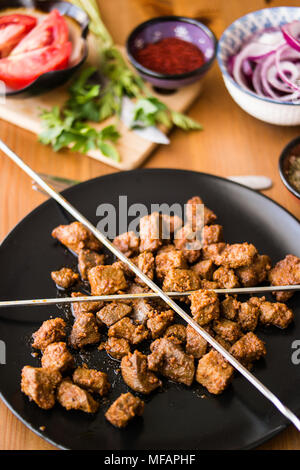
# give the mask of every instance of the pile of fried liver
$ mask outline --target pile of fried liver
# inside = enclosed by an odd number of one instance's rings
[[[100,407],[97,397],[109,394],[111,388],[106,374],[100,370],[91,369],[85,364],[75,367],[74,356],[87,346],[96,345],[121,363],[122,378],[132,392],[147,395],[160,388],[165,378],[189,386],[196,382],[213,394],[221,394],[232,380],[234,373],[232,366],[191,327],[179,323],[174,312],[160,299],[137,299],[128,301],[98,302],[78,302],[73,305],[74,321],[71,332],[67,337],[65,319],[58,317],[45,321],[33,335],[32,347],[41,352],[41,367],[25,366],[22,371],[21,390],[42,409],[51,409],[57,402],[67,410],[74,409],[94,414]],[[254,332],[259,324],[286,328],[293,320],[293,313],[285,303],[293,295],[288,292],[276,292],[276,302],[267,301],[264,297],[252,297],[242,302],[235,296],[219,297],[212,289],[256,286],[268,282],[273,286],[300,284],[300,258],[290,254],[272,268],[271,261],[267,255],[258,253],[256,248],[249,242],[230,244],[223,241],[223,227],[215,222],[217,218],[213,211],[204,206],[203,241],[199,244],[195,238],[195,227],[199,226],[197,207],[203,203],[197,195],[186,203],[186,224],[178,216],[167,216],[155,212],[141,219],[139,238],[132,232],[124,233],[114,238],[114,244],[140,268],[148,277],[156,282],[166,291],[194,291],[186,300],[195,321],[204,328],[243,365],[250,369],[255,362],[266,355],[266,345]],[[78,257],[78,273],[66,266],[50,274],[57,287],[70,290],[73,297],[84,295],[79,289],[82,282],[89,282],[91,295],[106,295],[122,293],[141,293],[150,291],[146,285],[120,260],[108,265],[100,243],[80,222],[62,225],[53,230],[51,235]],[[119,396],[105,412],[106,419],[116,427],[124,427],[134,416],[143,414],[144,402],[129,392]],[[140,350],[145,344],[146,339],[150,345],[146,354]]]

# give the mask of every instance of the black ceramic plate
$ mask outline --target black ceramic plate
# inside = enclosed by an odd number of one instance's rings
[[[264,398],[241,376],[237,376],[230,387],[220,397],[210,396],[199,384],[190,388],[165,381],[164,393],[159,392],[146,399],[145,413],[142,418],[137,418],[124,430],[115,429],[104,419],[104,412],[112,401],[127,389],[117,371],[118,363],[107,358],[106,353],[91,349],[85,352],[79,360],[109,372],[112,390],[107,399],[103,400],[98,414],[90,416],[81,412],[67,412],[57,404],[52,411],[43,411],[20,392],[20,370],[26,364],[37,366],[40,360],[31,356],[30,336],[50,314],[65,316],[67,312],[58,308],[37,307],[0,310],[0,339],[6,343],[6,365],[0,365],[0,389],[3,400],[18,417],[35,432],[61,448],[78,449],[237,449],[252,448],[282,430],[288,424],[272,405]],[[103,202],[111,203],[118,209],[119,195],[127,195],[129,204],[140,202],[150,207],[151,203],[183,203],[196,193],[202,196],[206,204],[219,215],[219,222],[225,226],[225,237],[228,242],[248,241],[254,243],[260,252],[269,254],[275,263],[289,252],[300,256],[300,225],[296,219],[269,199],[239,185],[214,176],[188,171],[155,169],[117,173],[92,180],[67,190],[64,194],[92,223],[97,224],[96,208]],[[75,265],[74,258],[51,238],[51,230],[59,224],[66,223],[69,219],[54,201],[50,200],[39,207],[18,224],[5,240],[0,248],[0,299],[41,298],[55,296],[56,290],[50,278],[50,271],[65,265]],[[259,329],[258,334],[266,342],[268,353],[265,360],[256,365],[253,373],[295,412],[300,414],[300,366],[293,365],[291,359],[293,341],[300,338],[300,309],[299,296],[295,296],[289,303],[296,313],[296,322],[285,331],[273,328]],[[45,432],[39,432],[40,426],[45,426]]]

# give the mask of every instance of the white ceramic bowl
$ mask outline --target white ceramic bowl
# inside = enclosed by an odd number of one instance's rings
[[[263,121],[273,124],[288,126],[300,125],[300,103],[282,103],[277,100],[261,97],[252,92],[245,89],[235,82],[227,70],[227,62],[230,56],[237,53],[245,41],[256,32],[267,28],[281,25],[296,20],[300,20],[300,7],[274,7],[252,12],[240,18],[231,24],[224,32],[219,41],[217,56],[218,61],[223,77],[227,89],[234,100],[242,109],[251,115]]]

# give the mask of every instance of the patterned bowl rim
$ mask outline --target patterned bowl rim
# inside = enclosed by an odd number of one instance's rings
[[[169,15],[167,16],[161,16],[153,18],[141,23],[136,27],[133,30],[129,35],[126,42],[127,55],[134,66],[138,71],[148,76],[155,78],[167,80],[177,80],[195,76],[208,70],[216,57],[217,51],[217,46],[218,42],[216,37],[210,29],[201,22],[194,19],[182,16]],[[136,35],[150,25],[160,22],[168,22],[171,21],[176,21],[184,23],[188,23],[196,26],[204,32],[212,42],[213,50],[213,56],[200,67],[189,72],[178,74],[165,74],[156,72],[141,65],[135,58],[131,52],[131,45]]]
[[[227,35],[230,31],[235,29],[236,23],[252,15],[256,15],[259,13],[270,11],[287,9],[290,10],[297,10],[300,17],[300,7],[294,7],[283,6],[279,7],[274,7],[257,10],[249,13],[243,16],[238,18],[227,27],[222,34],[218,44],[217,55],[217,60],[222,73],[234,86],[243,92],[249,95],[262,101],[268,102],[281,105],[296,106],[300,106],[300,103],[284,102],[270,98],[266,97],[262,97],[253,92],[242,87],[235,81],[229,73],[222,57],[222,52],[223,44]]]

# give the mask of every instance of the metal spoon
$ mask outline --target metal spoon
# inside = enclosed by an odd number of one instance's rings
[[[228,179],[234,182],[238,183],[251,189],[258,190],[256,191],[265,190],[271,188],[273,184],[271,179],[269,177],[260,175],[246,175],[244,176],[231,176],[226,179]]]

